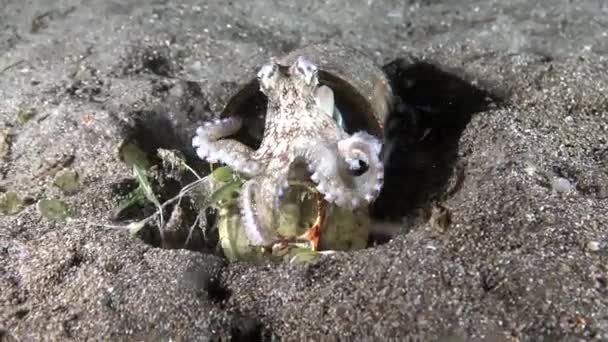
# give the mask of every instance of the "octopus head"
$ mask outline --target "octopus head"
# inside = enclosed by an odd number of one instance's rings
[[[288,96],[305,96],[313,94],[318,85],[318,70],[317,66],[304,56],[300,56],[290,65],[282,65],[273,59],[259,70],[257,77],[260,89],[265,95],[275,98],[280,98],[288,94]]]
[[[290,66],[289,70],[289,74],[303,87],[311,89],[315,89],[318,84],[318,69],[316,65],[311,61],[307,58],[303,56],[299,56],[294,63]]]

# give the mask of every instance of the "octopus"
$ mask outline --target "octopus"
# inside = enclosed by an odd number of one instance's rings
[[[263,138],[259,147],[254,149],[235,139],[229,138],[243,126],[243,118],[237,115],[208,121],[198,128],[192,142],[198,157],[210,163],[223,163],[247,179],[242,186],[239,201],[240,213],[246,236],[254,246],[272,247],[286,239],[277,233],[278,215],[281,201],[292,181],[309,181],[316,189],[320,197],[320,209],[325,204],[332,204],[353,211],[368,205],[376,199],[383,185],[384,170],[380,155],[382,145],[379,139],[363,130],[348,134],[335,118],[334,94],[331,88],[319,83],[317,66],[304,56],[300,56],[290,66],[281,65],[272,59],[258,71],[257,78],[260,90],[268,99],[265,118]],[[323,221],[321,216],[305,235],[312,240]]]

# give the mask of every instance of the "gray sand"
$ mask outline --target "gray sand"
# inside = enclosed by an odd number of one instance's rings
[[[599,0],[491,1],[328,1],[320,3],[247,1],[75,1],[0,1],[0,132],[9,133],[9,151],[0,159],[0,191],[14,191],[32,202],[16,216],[0,216],[0,340],[189,340],[275,338],[287,340],[351,339],[399,337],[420,340],[538,341],[608,339],[608,3]],[[449,196],[436,193],[410,202],[402,234],[375,248],[327,256],[311,264],[229,264],[217,256],[189,251],[155,248],[120,231],[95,228],[107,222],[118,202],[115,186],[132,177],[128,168],[117,158],[116,149],[122,138],[122,127],[143,113],[169,113],[188,130],[201,118],[220,111],[244,74],[252,74],[267,58],[310,43],[337,40],[361,49],[381,65],[407,55],[426,61],[501,100],[468,116],[457,114],[470,108],[454,108],[454,117],[426,143],[403,152],[413,188],[422,186],[417,171],[457,164],[458,172],[448,172],[444,184],[452,184],[457,173],[465,177]],[[35,201],[46,198],[62,198],[73,211],[71,219],[59,225],[40,216]],[[76,195],[64,196],[52,184],[55,174],[64,167],[79,171],[82,188]],[[453,217],[448,230],[437,234],[424,210],[437,195]],[[432,150],[441,143],[453,151],[449,165]],[[29,122],[19,124],[17,112],[32,109],[38,111]],[[450,96],[452,89],[446,85],[438,96]],[[454,103],[467,103],[467,93]],[[434,180],[423,179],[422,187]]]

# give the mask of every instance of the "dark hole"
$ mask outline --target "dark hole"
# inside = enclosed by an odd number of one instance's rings
[[[231,295],[231,291],[222,285],[218,279],[212,278],[207,282],[206,286],[206,290],[210,299],[217,303],[222,303],[226,301]]]
[[[178,227],[163,230],[163,237],[158,227],[154,224],[149,224],[138,233],[139,238],[152,246],[170,249],[186,249],[214,254],[219,240],[218,234],[212,234],[216,231],[210,229],[216,219],[217,213],[210,209],[205,213],[207,221],[206,227],[206,231],[211,232],[204,236],[200,228],[196,226],[191,233],[190,228],[196,220],[198,212],[185,198],[180,205],[183,217],[183,223]],[[138,219],[142,219],[147,216],[153,214],[156,208],[148,204],[147,210],[139,211]],[[165,211],[165,221],[166,223],[170,214],[176,207],[169,205]],[[171,189],[180,189],[182,185],[165,185]],[[161,203],[165,200],[174,196],[158,196]]]
[[[67,268],[79,267],[85,260],[84,261],[84,256],[79,252],[74,252],[72,256],[68,261],[66,265]]]
[[[137,188],[137,183],[135,179],[123,179],[118,182],[114,183],[110,185],[111,192],[115,195],[120,196],[125,196]]]
[[[454,74],[442,70],[433,64],[416,62],[405,59],[398,59],[382,67],[388,76],[396,96],[396,104],[394,110],[387,118],[384,129],[385,139],[383,150],[383,157],[385,161],[385,183],[380,195],[372,207],[373,216],[384,218],[399,218],[413,209],[426,207],[445,192],[457,158],[459,140],[461,135],[473,114],[484,110],[492,102],[488,93],[469,84]]]
[[[378,232],[372,231],[369,236],[368,239],[367,243],[368,247],[372,247],[384,244],[390,241],[393,237],[393,235],[386,233],[382,232]]]
[[[14,312],[14,316],[18,319],[23,319],[30,311],[29,309],[21,308],[23,309],[19,309]]]
[[[147,51],[142,57],[142,64],[144,68],[159,76],[169,77],[171,74],[171,66],[169,60],[165,57],[161,55],[156,51]]]
[[[231,336],[230,341],[238,342],[243,341],[270,341],[270,337],[267,332],[265,332],[263,325],[253,318],[243,317],[236,320],[231,330]]]
[[[28,206],[33,204],[36,203],[36,199],[32,197],[28,196],[26,197],[24,197],[23,200],[24,205]]]
[[[182,187],[195,180],[194,176],[188,173],[182,175],[182,179],[171,178],[162,168],[162,160],[156,155],[159,148],[175,150],[182,152],[185,162],[194,169],[203,174],[208,169],[208,165],[197,157],[190,145],[190,141],[196,126],[188,117],[188,110],[167,110],[159,108],[133,112],[134,124],[123,127],[123,135],[127,141],[134,143],[145,153],[148,160],[152,165],[153,176],[148,177],[153,191],[160,203],[176,196]],[[154,219],[143,229],[139,231],[138,236],[147,243],[153,246],[173,249],[180,248],[214,253],[218,240],[217,234],[210,234],[205,238],[198,226],[190,232],[190,227],[194,224],[197,218],[198,212],[188,197],[184,197],[179,203],[181,212],[181,219],[178,226],[163,230],[163,239]],[[147,200],[129,207],[114,218],[119,223],[123,223],[128,220],[133,222],[143,219],[156,212],[156,207]],[[122,204],[139,184],[133,179],[113,185],[112,189],[114,193],[119,195],[117,199]],[[166,224],[175,209],[175,205],[167,205],[163,213]],[[208,228],[213,221],[214,212],[208,212],[206,216]],[[200,96],[200,93],[189,91],[187,96]],[[191,108],[186,100],[179,103],[186,108]]]

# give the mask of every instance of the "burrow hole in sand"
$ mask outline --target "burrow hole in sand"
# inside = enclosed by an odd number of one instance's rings
[[[385,183],[382,192],[370,209],[373,219],[380,221],[398,221],[405,216],[429,219],[433,206],[457,191],[459,166],[457,158],[460,137],[473,115],[487,109],[489,105],[501,101],[498,97],[476,87],[453,73],[426,62],[418,62],[411,58],[401,58],[382,66],[391,81],[397,104],[384,125]],[[203,174],[208,170],[208,165],[198,159],[189,144],[189,137],[184,131],[193,131],[201,117],[196,111],[204,107],[205,100],[196,83],[181,81],[168,86],[160,87],[161,91],[168,92],[177,84],[187,90],[179,92],[188,98],[182,101],[174,101],[176,108],[153,108],[132,113],[137,123],[125,130],[126,140],[139,146],[158,170],[159,179],[153,182],[154,189],[161,203],[177,194],[186,183],[195,179],[186,177],[180,181],[171,178],[164,172],[156,153],[159,148],[181,150],[188,164]],[[218,231],[211,229],[217,218],[217,212],[209,209],[206,213],[207,225],[206,234],[200,229],[189,230],[197,216],[197,209],[185,200],[180,203],[181,219],[178,229],[165,230],[163,244],[158,229],[152,224],[141,230],[138,236],[153,246],[168,248],[183,248],[208,253],[223,254],[218,247]],[[266,104],[264,96],[255,89],[257,82],[251,82],[249,96],[242,96],[231,110],[243,114],[246,119],[244,128],[235,135],[241,141],[255,148],[259,146]],[[342,113],[348,113],[346,124],[347,130],[354,131],[366,126],[365,118],[357,111],[357,106],[336,90],[336,104]],[[125,211],[116,219],[120,221],[141,219],[153,213],[155,209],[153,205],[147,204]],[[389,241],[392,235],[381,229],[372,229],[367,246],[372,247]],[[124,196],[137,186],[134,180],[129,179],[117,187],[117,194]],[[165,218],[169,218],[173,209],[170,205],[165,210]],[[407,232],[409,227],[404,227],[399,232]],[[163,113],[183,113],[171,116]]]

